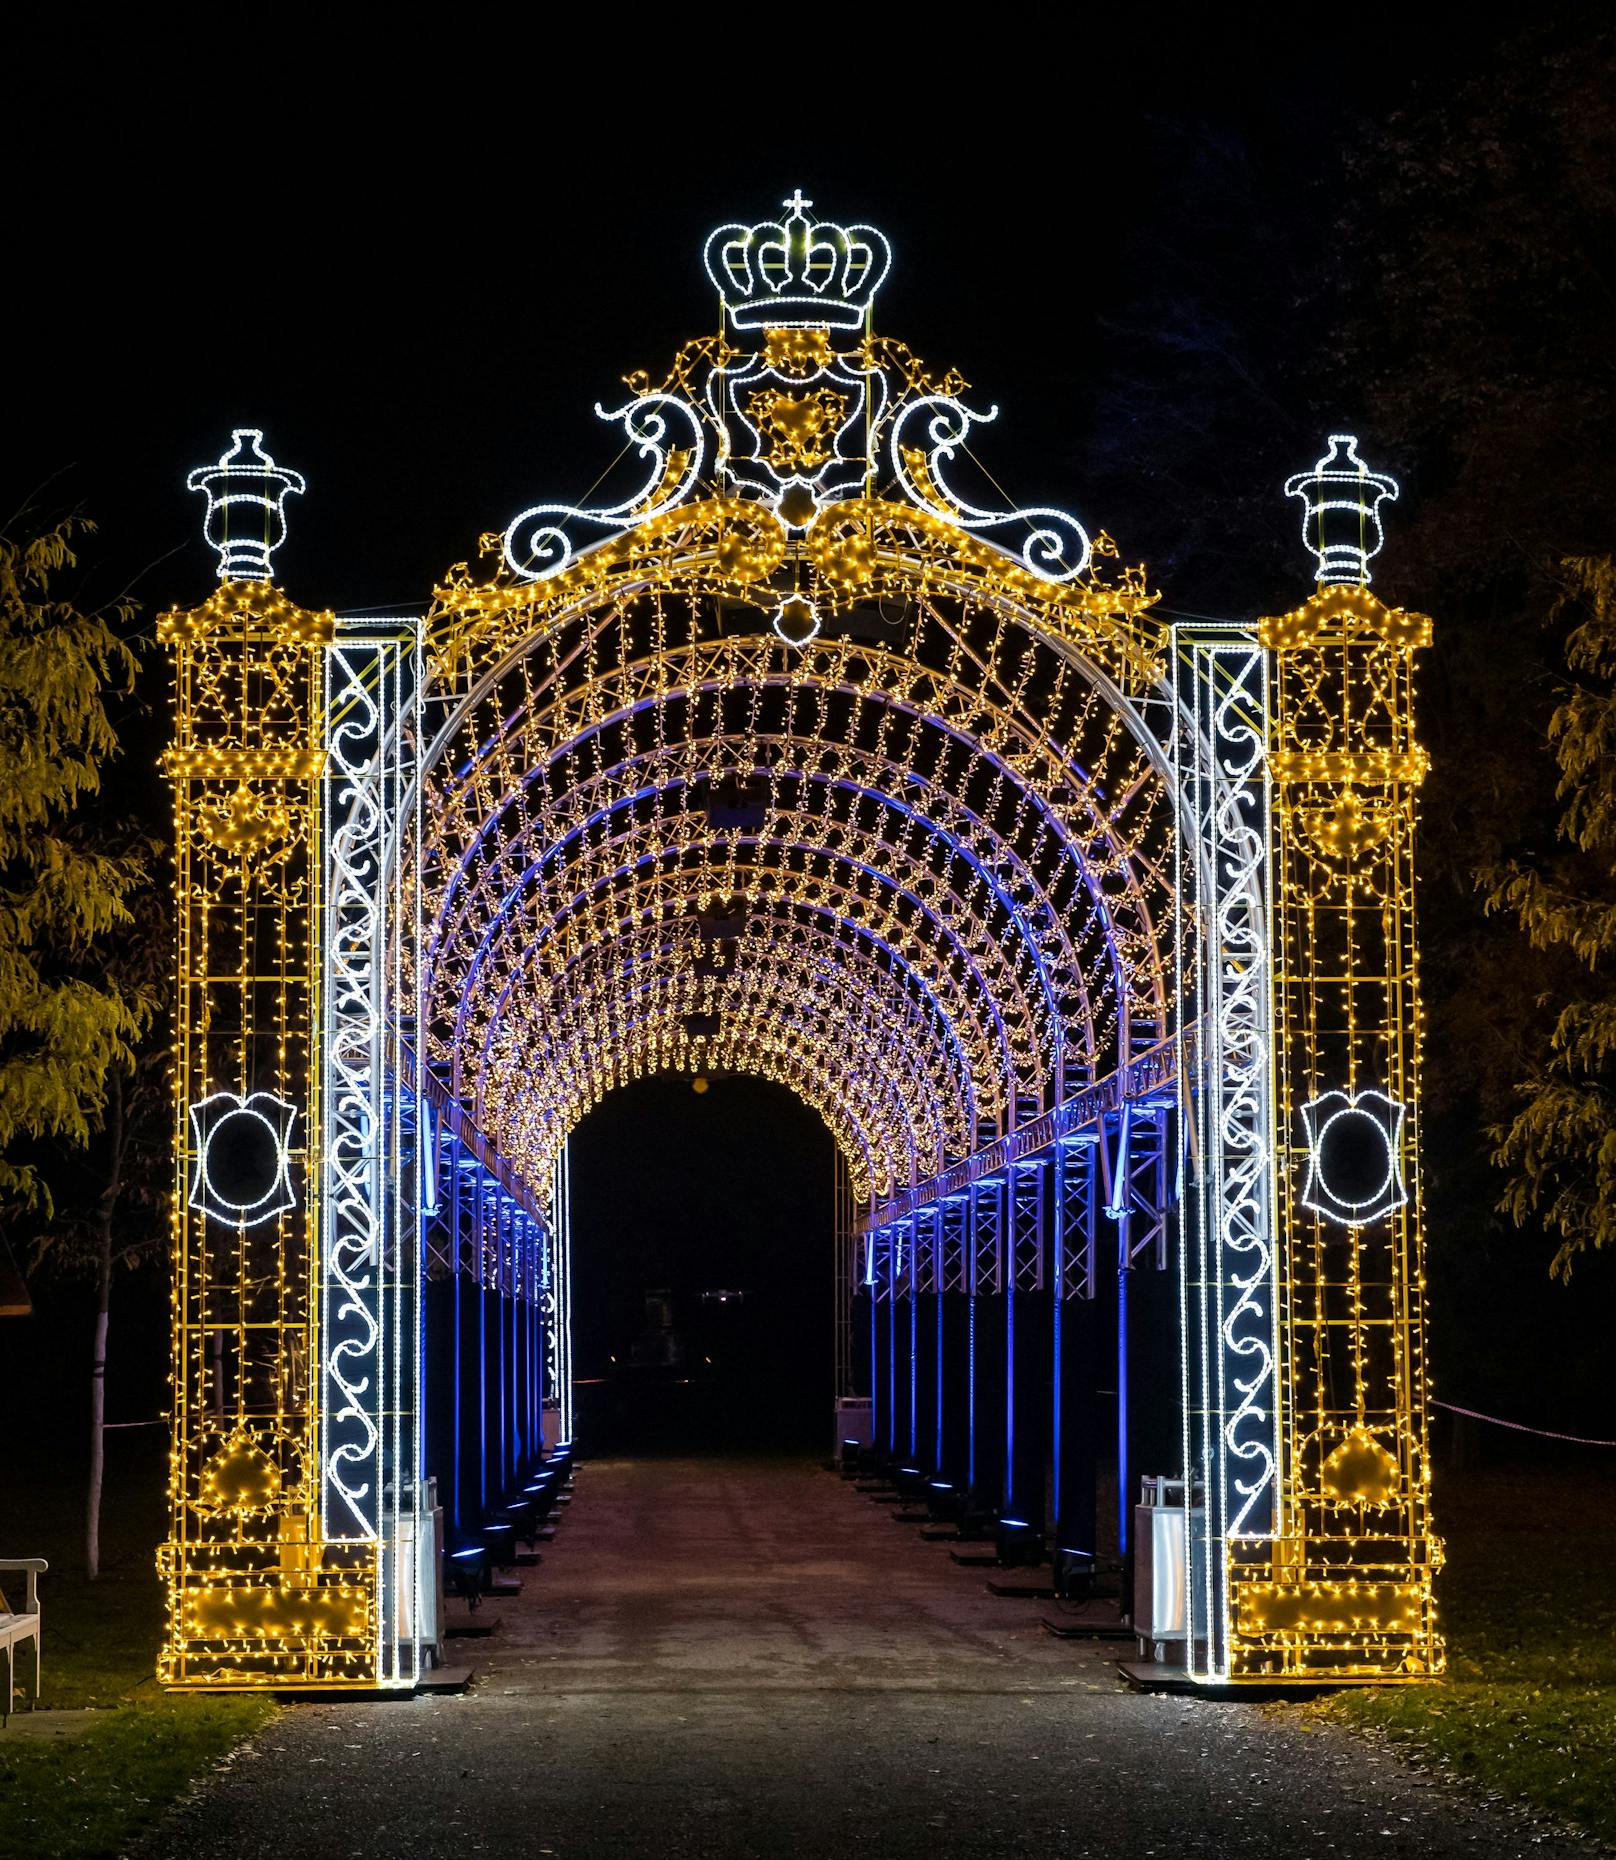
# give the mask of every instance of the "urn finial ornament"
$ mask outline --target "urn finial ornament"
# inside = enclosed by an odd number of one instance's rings
[[[306,491],[305,479],[295,471],[281,466],[263,449],[261,429],[234,428],[231,445],[215,464],[195,468],[187,478],[187,488],[204,494],[209,501],[203,529],[207,540],[219,553],[219,580],[273,580],[272,555],[286,538],[285,498]]]
[[[1285,494],[1304,499],[1303,542],[1316,556],[1315,580],[1321,585],[1367,586],[1370,582],[1369,559],[1379,552],[1385,540],[1377,506],[1384,500],[1396,501],[1400,491],[1396,479],[1369,469],[1358,456],[1356,435],[1332,433],[1327,440],[1327,450],[1309,473],[1293,475],[1285,484]]]

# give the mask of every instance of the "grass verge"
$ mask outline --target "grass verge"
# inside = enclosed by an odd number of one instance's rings
[[[13,1731],[0,1731],[0,1860],[93,1860],[126,1852],[188,1786],[274,1713],[274,1704],[260,1696],[169,1696],[158,1689],[153,1672],[161,1633],[162,1595],[153,1557],[161,1528],[164,1480],[161,1443],[124,1454],[108,1487],[103,1523],[103,1575],[93,1584],[85,1578],[78,1493],[62,1483],[61,1469],[38,1465],[0,1494],[6,1554],[45,1555],[52,1566],[41,1580],[44,1665],[42,1710],[93,1710],[70,1735],[46,1738],[23,1735],[21,1716],[13,1715]],[[19,1677],[32,1681],[32,1649],[19,1662]]]
[[[166,1698],[96,1712],[94,1722],[79,1735],[61,1739],[0,1740],[0,1857],[7,1860],[38,1860],[43,1855],[78,1860],[122,1855],[199,1774],[224,1757],[272,1713],[275,1706],[258,1697]]]
[[[1548,1469],[1490,1470],[1439,1477],[1434,1496],[1438,1528],[1447,1540],[1448,1563],[1439,1580],[1438,1598],[1449,1646],[1449,1675],[1440,1683],[1339,1694],[1321,1709],[1349,1723],[1373,1727],[1443,1771],[1571,1822],[1606,1839],[1616,1839],[1616,1586],[1611,1579],[1616,1513],[1616,1477],[1562,1464]]]

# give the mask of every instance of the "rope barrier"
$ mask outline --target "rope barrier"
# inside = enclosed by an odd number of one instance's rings
[[[1535,1428],[1434,1399],[1431,1405],[1455,1414],[1533,1436],[1598,1447],[1611,1448],[1616,1447],[1616,1439],[1600,1439]]]

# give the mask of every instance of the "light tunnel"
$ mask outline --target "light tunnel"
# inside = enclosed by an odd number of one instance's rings
[[[306,489],[247,429],[190,483],[206,494],[219,588],[158,623],[174,662],[178,906],[173,1446],[163,1679],[172,1685],[412,1686],[437,1644],[444,1546],[487,1535],[571,1435],[569,1135],[611,1091],[657,1072],[750,1073],[786,1086],[824,1120],[841,1162],[825,1398],[882,1470],[946,1494],[954,1516],[1077,1571],[1130,1557],[1136,1505],[1177,1573],[1152,1621],[1195,1681],[1412,1677],[1441,1664],[1433,1617],[1417,1154],[1419,1014],[1412,945],[1413,659],[1430,622],[1381,605],[1366,587],[1385,487],[1344,436],[1287,490],[1305,499],[1319,592],[1271,621],[1165,621],[1140,570],[1059,509],[986,506],[952,487],[984,415],[872,320],[889,253],[880,233],[811,219],[799,195],[782,221],[724,229],[707,251],[719,322],[609,411],[644,482],[616,502],[533,505],[448,574],[419,618],[339,616],[299,608],[272,579],[288,494]],[[1332,1195],[1326,1105],[1384,1144],[1387,1191],[1371,1207]],[[274,1177],[245,1187],[225,1152],[249,1125]]]
[[[995,726],[1002,752],[916,707],[914,663],[891,649],[844,641],[808,655],[783,647],[762,622],[744,635],[733,612],[686,619],[694,637],[657,660],[658,696],[630,698],[651,667],[633,662],[573,693],[525,659],[473,707],[430,778],[421,870],[429,900],[422,956],[426,1045],[512,1161],[542,1181],[579,1105],[647,1064],[693,1067],[715,1041],[731,1064],[781,1052],[785,1029],[819,1045],[840,1081],[817,1105],[845,1144],[861,1197],[911,1186],[1165,1037],[1173,962],[1172,833],[1162,777],[1064,658],[1029,634],[1017,677],[1049,688],[1044,717],[1020,713],[1008,698],[928,678],[928,694]],[[882,1073],[917,1081],[878,1130],[852,1109]],[[882,1032],[832,1038],[850,1008],[833,1004],[851,980]],[[943,635],[963,655],[968,618],[946,628],[929,602],[910,630]],[[1051,725],[1066,726],[1045,787],[1037,761]],[[541,650],[567,668],[589,658],[563,636]],[[1003,620],[981,628],[980,652],[1005,635]],[[573,626],[598,635],[616,621],[598,614]]]
[[[826,1388],[869,1448],[903,1459],[970,1518],[1016,1518],[1079,1569],[1127,1554],[1142,1407],[1164,1463],[1179,1433],[1175,1314],[1165,1273],[1177,1124],[1170,1090],[1145,1099],[943,1199],[940,1180],[1163,1045],[1172,1022],[1177,931],[1174,800],[1159,751],[1084,657],[995,604],[945,594],[896,597],[807,647],[780,640],[765,612],[696,589],[636,591],[569,612],[525,642],[441,723],[422,785],[420,982],[422,1060],[469,1125],[507,1161],[531,1210],[548,1211],[570,1131],[614,1087],[659,1071],[752,1073],[787,1086],[821,1115],[836,1141],[859,1217],[836,1242],[847,1333],[859,1341],[827,1366]],[[428,1424],[456,1528],[474,1530],[488,1504],[486,1398],[477,1398],[470,1442]],[[464,1376],[467,1298],[428,1285],[428,1364]],[[1129,1329],[1172,1332],[1140,1401],[1129,1402]],[[494,1366],[520,1358],[522,1319],[477,1307],[475,1366],[485,1369],[487,1323],[505,1338]],[[511,1477],[510,1424],[531,1422],[499,1384],[496,1458]],[[467,1249],[450,1242],[431,1249],[439,1280],[465,1268]],[[1113,1462],[1104,1545],[1094,1485],[1098,1461]],[[1122,1289],[1137,1268],[1157,1282],[1132,1313]],[[896,1223],[876,1218],[899,1193],[911,1204]],[[1066,1273],[1044,1262],[1057,1251],[1082,1262]],[[1105,1311],[1055,1314],[1072,1297]]]

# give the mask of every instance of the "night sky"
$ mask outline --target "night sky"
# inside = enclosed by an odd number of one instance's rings
[[[1065,500],[1092,529],[1110,526],[1130,558],[1163,559],[1178,528],[1173,508],[1120,510],[1088,462],[1086,444],[1144,265],[1201,237],[1196,178],[1221,160],[1248,168],[1258,213],[1300,240],[1327,218],[1335,146],[1357,118],[1406,104],[1433,76],[1484,65],[1497,48],[1415,22],[1390,46],[1316,25],[1250,40],[1225,25],[1160,33],[1146,21],[1132,43],[1057,26],[994,84],[979,72],[881,105],[808,70],[735,74],[778,109],[764,124],[725,104],[720,73],[710,120],[674,85],[654,103],[602,74],[598,103],[584,66],[569,110],[567,64],[546,62],[544,93],[527,100],[473,88],[450,52],[443,100],[423,114],[422,73],[383,67],[345,91],[339,61],[300,62],[281,84],[231,86],[204,111],[207,64],[148,58],[139,110],[105,107],[123,74],[104,48],[93,73],[67,61],[13,102],[15,143],[40,151],[39,195],[13,226],[14,289],[4,488],[17,499],[48,479],[48,499],[83,503],[101,525],[98,574],[157,608],[204,592],[213,572],[186,470],[218,456],[234,424],[262,425],[270,451],[309,479],[277,567],[297,599],[342,610],[420,606],[441,574],[528,503],[584,494],[618,444],[591,412],[634,367],[656,371],[715,315],[700,246],[715,223],[764,217],[799,185],[825,216],[880,224],[896,250],[876,321],[939,368],[955,364],[1001,416],[981,448],[1013,497]],[[1236,273],[1267,234],[1254,219],[1219,231],[1218,266]],[[1312,457],[1312,413],[1279,406],[1282,458]],[[532,32],[500,55],[517,67],[542,44]]]
[[[12,167],[3,502],[81,507],[99,523],[81,593],[93,601],[129,588],[151,616],[205,595],[214,571],[186,471],[219,455],[233,425],[261,425],[273,455],[308,478],[276,566],[294,600],[347,612],[421,609],[442,574],[529,503],[584,497],[619,444],[591,408],[618,402],[627,370],[662,371],[678,344],[715,317],[699,249],[713,224],[768,216],[799,185],[826,217],[881,225],[896,253],[876,322],[1002,410],[976,446],[1015,501],[1060,503],[1154,568],[1168,610],[1254,613],[1303,593],[1308,564],[1273,547],[1295,529],[1278,484],[1317,455],[1322,410],[1288,387],[1200,357],[1188,411],[1224,396],[1258,412],[1259,436],[1232,459],[1209,436],[1191,476],[1143,495],[1140,461],[1187,446],[1160,403],[1119,428],[1114,384],[1134,354],[1150,281],[1286,308],[1287,268],[1322,249],[1345,181],[1336,153],[1362,126],[1515,53],[1445,8],[1420,15],[1219,10],[1218,22],[1187,30],[1166,15],[1142,16],[1132,38],[1075,30],[1071,16],[1021,25],[1014,46],[955,45],[935,78],[906,34],[863,25],[869,42],[834,66],[760,48],[746,69],[705,68],[693,45],[660,71],[655,44],[563,48],[542,24],[454,44],[335,33],[291,56],[273,20],[256,50],[57,41],[7,96]],[[829,1141],[811,1116],[765,1087],[724,1080],[703,1100],[677,1081],[619,1095],[580,1133],[576,1208],[619,1250],[596,1284],[605,1311],[632,1307],[626,1260],[647,1283],[742,1280],[765,1302],[780,1295],[779,1260],[813,1255],[811,1304],[828,1306]],[[1193,526],[1197,481],[1249,473],[1268,532],[1210,538]],[[161,666],[152,651],[143,714],[127,719],[127,791],[162,800],[150,767],[164,729]],[[1418,508],[1420,460],[1383,458],[1366,432],[1366,456],[1403,474],[1411,500],[1393,516],[1383,592],[1398,599],[1397,525]],[[828,1325],[820,1328],[795,1377],[828,1379]],[[1507,1296],[1542,1278],[1542,1258],[1522,1253]],[[580,1332],[595,1357],[632,1319]],[[114,1390],[113,1405],[156,1399],[151,1379]]]

